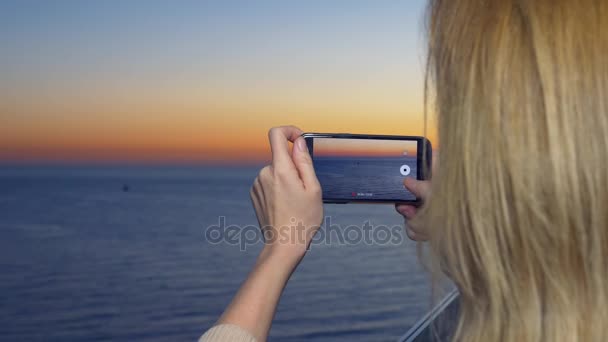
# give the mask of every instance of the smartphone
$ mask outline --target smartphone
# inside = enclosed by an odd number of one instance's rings
[[[418,136],[408,136],[326,133],[303,133],[304,137],[312,157],[314,168],[322,189],[324,203],[375,202],[402,203],[420,204],[421,200],[403,186],[403,182],[406,177],[413,177],[420,180],[429,179],[431,167],[432,148],[431,144],[426,138]]]

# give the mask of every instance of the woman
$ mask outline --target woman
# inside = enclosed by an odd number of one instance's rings
[[[435,0],[430,2],[428,23],[429,59],[427,77],[431,82],[438,122],[441,159],[430,184],[408,181],[406,185],[427,201],[419,212],[408,206],[396,207],[409,220],[410,236],[415,239],[428,239],[431,265],[451,278],[459,289],[461,304],[458,327],[453,339],[458,341],[608,341],[608,100],[608,1],[602,0]],[[260,225],[273,227],[271,232],[290,226],[293,217],[307,226],[307,238],[290,241],[270,240],[261,253],[254,269],[218,322],[201,340],[229,339],[243,341],[265,341],[279,296],[289,277],[305,254],[306,248],[322,219],[321,193],[306,147],[296,127],[281,127],[270,130],[273,164],[263,169],[253,185],[251,194]],[[293,153],[289,152],[288,141],[294,142]]]

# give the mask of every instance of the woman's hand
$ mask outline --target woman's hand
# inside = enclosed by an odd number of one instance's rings
[[[412,219],[417,214],[417,207],[409,204],[396,204],[395,206],[398,213],[404,216],[406,233],[411,240],[418,241],[424,241],[428,240],[428,236],[422,227],[413,227],[408,224],[408,220]],[[404,181],[405,187],[417,197],[423,201],[427,199],[430,193],[430,181],[422,181],[407,177]]]
[[[217,324],[231,324],[239,326],[249,332],[259,341],[265,341],[281,294],[291,274],[305,253],[322,220],[323,212],[320,186],[314,171],[312,161],[300,129],[292,126],[285,126],[270,129],[269,136],[272,153],[272,164],[263,168],[255,180],[250,193],[259,223],[267,239],[266,244],[250,274],[220,318]],[[294,142],[294,149],[290,151],[289,142]]]
[[[293,261],[299,261],[304,255],[314,235],[318,230],[322,220],[323,210],[320,185],[316,176],[305,139],[301,137],[302,131],[294,126],[273,127],[268,133],[272,152],[272,164],[263,168],[254,182],[250,194],[260,227],[263,231],[266,241],[264,252],[272,255],[276,254]],[[291,152],[289,142],[295,143]]]

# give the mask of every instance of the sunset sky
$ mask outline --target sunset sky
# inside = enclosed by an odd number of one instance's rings
[[[406,156],[417,157],[417,141],[395,140],[352,139],[339,139],[315,138],[313,147],[314,151],[314,156],[333,157],[401,157]]]
[[[255,0],[146,1],[5,0],[0,4],[0,162],[162,162],[247,163],[268,159],[267,130],[274,125],[294,124],[306,131],[423,135],[423,86],[424,52],[423,23],[424,1],[352,0],[277,1]],[[435,143],[435,131],[432,122],[427,136]]]

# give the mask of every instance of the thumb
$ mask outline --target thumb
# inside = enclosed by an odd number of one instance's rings
[[[294,143],[295,147],[292,153],[293,160],[305,188],[309,188],[314,187],[319,185],[314,169],[312,159],[309,152],[306,141],[303,137],[298,137]]]
[[[427,198],[430,192],[430,181],[417,180],[408,176],[404,181],[404,186],[418,198],[424,200]]]

